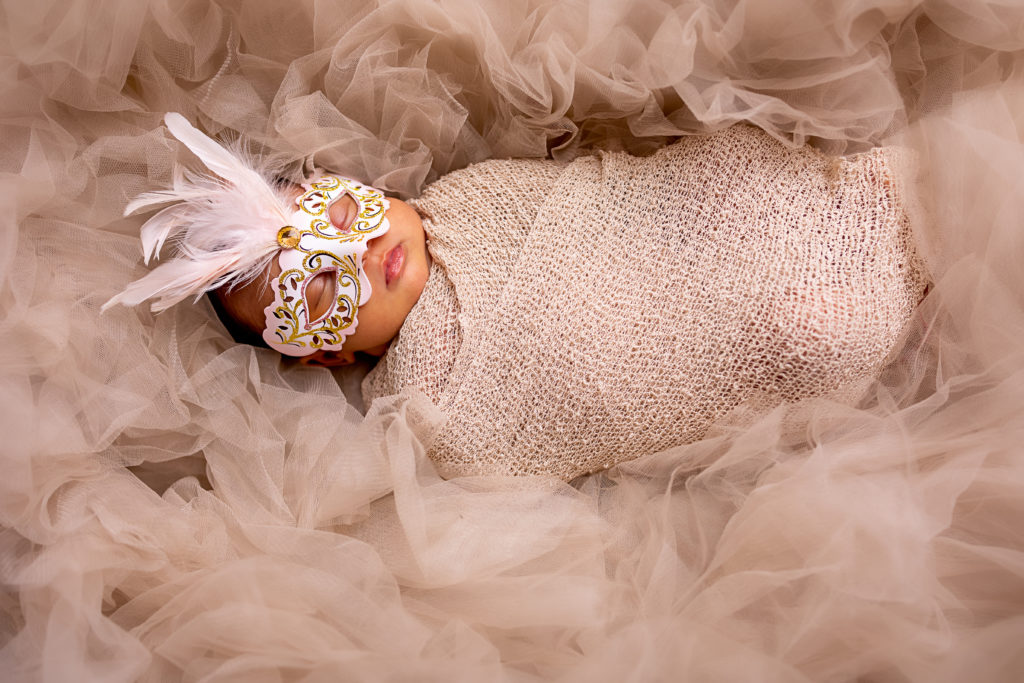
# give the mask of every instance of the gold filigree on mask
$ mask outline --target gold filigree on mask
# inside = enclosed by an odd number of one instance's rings
[[[330,252],[322,251],[307,256],[303,269],[292,269],[281,274],[278,281],[281,303],[271,312],[276,320],[274,334],[281,344],[301,346],[316,350],[326,346],[341,344],[345,335],[340,333],[352,325],[361,291],[356,257],[350,254],[340,258]],[[335,308],[326,318],[321,325],[313,328],[301,322],[309,316],[304,296],[296,296],[295,291],[304,289],[303,283],[309,271],[324,272],[323,266],[314,266],[312,261],[320,261],[325,258],[334,262],[329,269],[336,270],[340,286]]]
[[[371,296],[370,284],[361,270],[361,260],[370,240],[388,231],[387,215],[388,201],[380,191],[347,179],[327,175],[307,185],[308,190],[296,200],[297,208],[292,218],[293,225],[284,226],[278,233],[277,242],[282,248],[278,258],[282,271],[277,280],[274,302],[265,310],[266,322],[264,338],[270,346],[288,355],[307,355],[320,349],[339,350],[346,337],[356,329],[358,306]],[[313,320],[306,301],[306,288],[315,275],[331,273],[335,282],[335,299],[322,316]],[[343,231],[330,222],[329,209],[344,194],[351,196],[357,203],[358,211],[350,226]]]

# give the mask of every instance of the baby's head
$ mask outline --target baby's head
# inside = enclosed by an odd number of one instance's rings
[[[306,364],[333,366],[350,364],[358,351],[382,356],[420,296],[429,274],[429,259],[422,222],[412,206],[349,179],[318,174],[307,185],[282,186],[270,182],[236,153],[229,152],[190,126],[181,116],[169,114],[166,119],[170,131],[196,153],[217,176],[177,176],[173,190],[143,195],[127,206],[128,211],[155,203],[178,202],[153,216],[143,227],[142,238],[147,261],[169,236],[177,238],[178,254],[105,304],[133,305],[152,298],[157,312],[191,295],[211,294],[226,321],[264,341],[267,345]]]
[[[341,350],[299,346],[293,354],[301,364],[332,367],[352,363],[357,352],[382,356],[421,294],[429,273],[430,259],[426,247],[426,238],[419,214],[408,203],[391,198],[385,214],[389,227],[384,234],[368,239],[359,269],[370,285],[370,298],[357,307],[355,329],[344,338]],[[221,314],[253,336],[265,339],[283,322],[274,316],[275,291],[278,291],[282,266],[279,258],[272,260],[254,279],[242,284],[228,283],[210,292],[218,303]],[[301,315],[310,321],[328,320],[338,314],[341,295],[338,272],[329,266],[318,272],[306,272],[304,282],[294,291],[301,296],[301,305],[285,302],[291,310],[304,309]],[[345,233],[359,217],[360,205],[354,196],[345,193],[329,204],[326,216],[335,229]],[[307,192],[303,187],[292,185],[289,193],[297,201]]]

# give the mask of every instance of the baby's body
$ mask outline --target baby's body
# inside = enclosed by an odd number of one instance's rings
[[[738,126],[714,135],[688,138],[646,159],[617,153],[579,159],[568,166],[545,160],[489,161],[452,174],[431,185],[413,204],[424,214],[435,263],[423,294],[389,351],[363,384],[365,403],[415,386],[443,409],[449,419],[428,451],[446,477],[470,474],[553,474],[565,479],[701,438],[712,424],[724,418],[747,419],[780,404],[819,396],[856,401],[896,345],[926,285],[915,254],[899,181],[901,152],[883,148],[850,158],[830,158],[809,148],[789,149],[755,128]]]

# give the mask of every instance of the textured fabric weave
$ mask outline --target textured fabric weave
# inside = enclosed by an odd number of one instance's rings
[[[847,158],[832,158],[809,148],[789,149],[753,127],[737,126],[719,134],[688,138],[645,159],[618,152],[578,159],[563,170],[556,162],[489,161],[437,181],[419,199],[437,263],[423,300],[416,306],[386,359],[365,381],[364,402],[413,384],[444,409],[448,422],[429,452],[443,474],[549,474],[567,479],[700,438],[709,426],[741,404],[761,411],[782,402],[827,395],[851,399],[875,376],[906,325],[925,285],[899,187],[906,165],[898,149],[884,148]]]

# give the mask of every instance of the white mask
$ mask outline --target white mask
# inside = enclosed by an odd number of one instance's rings
[[[281,273],[273,284],[275,299],[265,310],[266,324],[262,337],[270,347],[286,355],[305,356],[320,350],[340,350],[346,338],[357,329],[357,309],[371,297],[371,286],[362,269],[362,257],[370,240],[386,233],[390,226],[385,214],[390,204],[380,191],[346,178],[327,175],[307,186],[307,190],[296,201],[297,207],[290,224],[279,229],[277,240],[282,248],[278,257]],[[305,297],[305,288],[317,275],[331,274],[332,302],[324,314],[312,320],[310,306]],[[328,212],[331,204],[346,194],[350,195],[358,205],[357,215],[344,232],[333,225]]]

